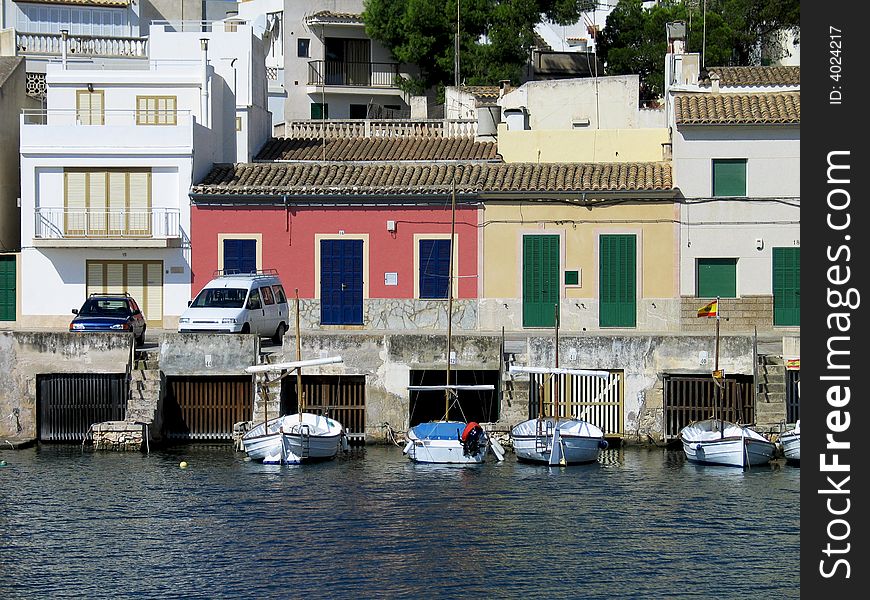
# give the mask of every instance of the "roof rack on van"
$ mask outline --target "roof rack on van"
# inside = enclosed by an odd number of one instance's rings
[[[115,297],[119,297],[117,296],[126,297],[132,297],[130,293],[125,291],[126,292],[110,293],[90,293],[87,297],[108,297],[106,296]]]
[[[268,276],[277,276],[278,274],[277,269],[260,269],[253,271],[245,272],[241,272],[237,269],[219,269],[214,271],[213,277],[245,277]]]

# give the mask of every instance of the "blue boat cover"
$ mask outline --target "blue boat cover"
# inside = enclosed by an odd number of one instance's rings
[[[458,440],[466,425],[465,423],[459,422],[445,421],[447,422],[429,422],[416,425],[412,429],[418,439]]]

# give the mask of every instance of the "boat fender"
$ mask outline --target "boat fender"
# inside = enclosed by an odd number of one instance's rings
[[[603,439],[602,439],[598,441],[598,445],[599,449],[603,450],[608,448],[609,445],[607,441]]]

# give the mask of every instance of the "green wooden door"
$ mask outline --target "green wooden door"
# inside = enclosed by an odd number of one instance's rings
[[[554,327],[556,314],[560,297],[560,260],[559,235],[525,235],[523,239],[523,327]]]
[[[773,247],[773,278],[774,326],[800,326],[800,248],[782,247]]]
[[[636,327],[636,235],[602,235],[599,239],[599,292],[600,296],[599,323],[600,327]]]
[[[16,318],[16,261],[15,256],[0,256],[0,321],[14,321]]]

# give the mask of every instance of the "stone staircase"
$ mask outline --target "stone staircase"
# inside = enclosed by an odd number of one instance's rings
[[[758,356],[756,402],[756,426],[762,430],[779,431],[779,425],[786,417],[786,388],[785,365],[781,356],[770,354],[761,354]]]
[[[91,434],[94,448],[98,450],[143,450],[150,449],[150,443],[160,439],[160,424],[157,420],[161,401],[161,374],[159,368],[159,349],[151,350],[136,350],[130,372],[130,387],[125,419],[121,421],[110,421],[94,424],[91,429]]]

